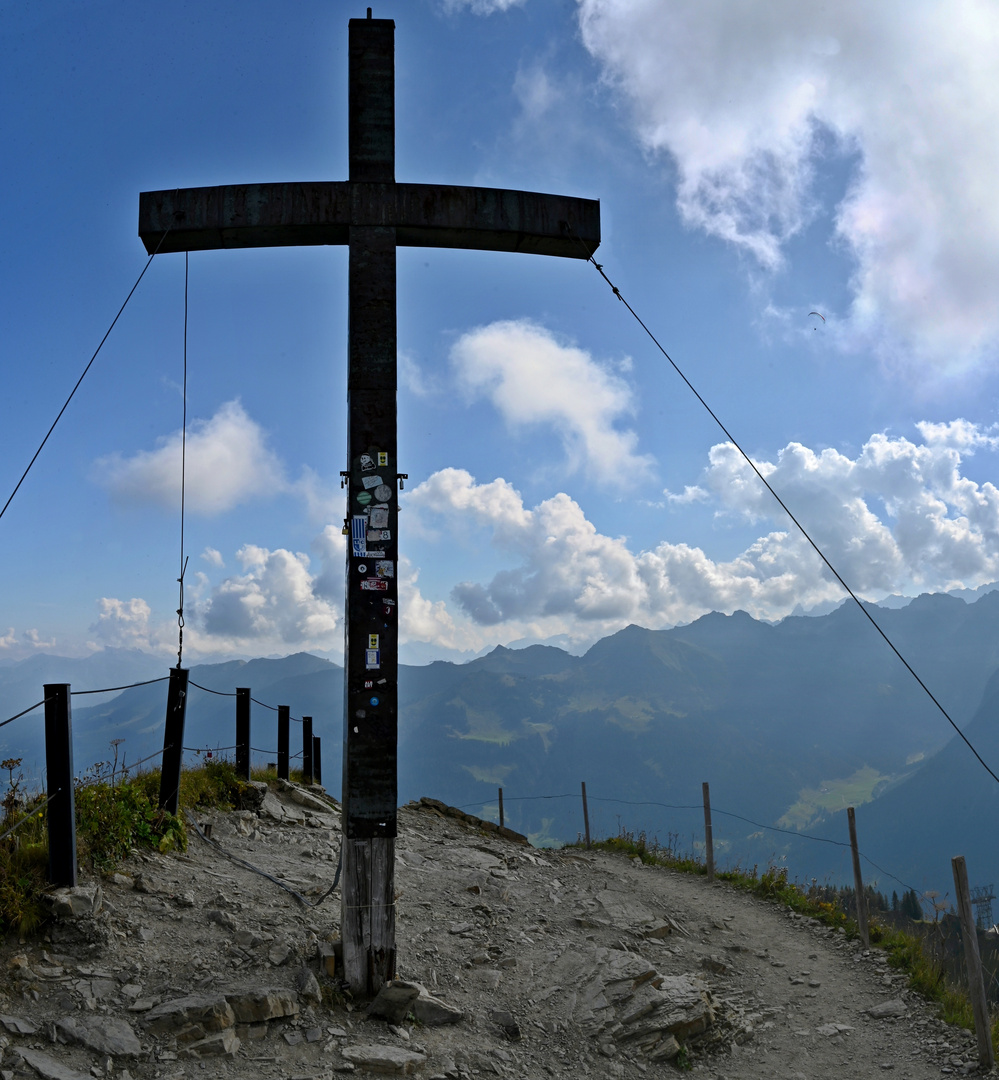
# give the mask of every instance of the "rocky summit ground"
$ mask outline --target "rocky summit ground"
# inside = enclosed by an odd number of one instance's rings
[[[840,933],[721,884],[600,852],[540,850],[428,799],[401,809],[397,874],[398,981],[373,1013],[339,992],[335,971],[339,894],[307,907],[277,880],[314,904],[332,883],[339,847],[339,809],[321,790],[282,783],[255,789],[256,810],[200,813],[189,846],[184,855],[135,855],[110,879],[85,878],[73,893],[55,895],[55,918],[39,940],[4,942],[0,991],[0,1078],[40,1076],[54,1080],[218,1077],[317,1078],[349,1073],[444,1078],[638,1078],[678,1076],[684,1070],[703,1080],[818,1080],[883,1076],[914,1080],[975,1071],[971,1033],[944,1025],[883,961]]]

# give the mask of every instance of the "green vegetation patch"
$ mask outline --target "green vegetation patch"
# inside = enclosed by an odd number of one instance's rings
[[[97,763],[74,787],[77,851],[80,862],[88,862],[99,873],[110,873],[133,849],[186,850],[187,836],[183,818],[159,809],[160,771],[143,772],[129,778],[118,769],[116,761]],[[48,851],[47,802],[42,794],[27,796],[24,791],[19,759],[6,759],[0,766],[7,771],[7,789],[0,805],[0,935],[15,931],[23,935],[36,931],[46,916],[40,899],[47,888]],[[181,772],[179,806],[229,809],[240,806],[246,784],[238,778],[233,763],[218,759]]]
[[[817,819],[825,815],[845,810],[849,806],[857,806],[872,801],[878,788],[891,780],[891,776],[880,774],[874,767],[864,766],[848,778],[822,781],[817,789],[805,788],[800,790],[798,799],[777,822],[783,828],[804,829]]]
[[[505,746],[522,737],[521,733],[509,730],[505,727],[501,718],[495,713],[476,710],[460,699],[454,699],[448,704],[464,712],[467,728],[463,733],[452,728],[452,736],[459,739],[479,741],[501,746]]]

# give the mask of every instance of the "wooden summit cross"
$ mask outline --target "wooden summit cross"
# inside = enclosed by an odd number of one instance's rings
[[[501,189],[395,183],[394,21],[370,18],[349,20],[349,181],[234,185],[141,193],[138,231],[148,253],[270,246],[347,244],[349,248],[348,432],[349,455],[347,523],[351,534],[347,554],[342,843],[343,852],[342,931],[345,978],[354,994],[375,994],[395,974],[394,847],[397,802],[398,536],[396,269],[396,246],[457,247],[587,258],[599,245],[599,202],[591,200]]]

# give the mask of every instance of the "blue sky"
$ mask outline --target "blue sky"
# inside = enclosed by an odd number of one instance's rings
[[[849,581],[865,598],[978,585],[999,579],[999,493],[996,489],[999,242],[996,57],[999,11],[984,3],[714,3],[703,0],[381,0],[374,16],[396,19],[397,179],[552,191],[601,199],[603,241],[597,259]],[[409,249],[399,251],[400,467],[410,475],[400,523],[403,660],[467,656],[496,644],[551,639],[577,650],[631,622],[658,628],[738,607],[770,620],[841,596],[693,396],[585,262],[509,254]],[[0,4],[0,178],[6,211],[0,316],[0,497],[4,502],[146,261],[135,231],[140,190],[259,181],[346,179],[346,25],[365,5],[326,0],[157,5],[37,2]],[[309,650],[336,657],[342,650],[343,501],[337,477],[345,459],[346,249],[197,252],[189,262],[186,658],[196,661]],[[0,660],[124,645],[171,656],[176,650],[184,256],[165,255],[155,260],[0,525]]]

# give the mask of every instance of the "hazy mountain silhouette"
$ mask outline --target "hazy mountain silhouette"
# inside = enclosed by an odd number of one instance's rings
[[[867,845],[914,877],[933,873],[920,851],[966,827],[988,833],[993,783],[964,749],[947,746],[952,729],[856,606],[850,603],[823,616],[791,617],[773,626],[742,613],[707,615],[686,627],[654,631],[632,625],[596,643],[581,657],[544,644],[515,650],[501,647],[468,663],[441,662],[400,669],[400,802],[426,794],[488,814],[495,813],[497,786],[504,786],[507,822],[540,838],[572,839],[583,826],[578,797],[580,781],[587,781],[593,832],[606,833],[622,827],[678,836],[684,848],[702,833],[701,780],[710,781],[714,806],[763,824],[844,839],[846,802],[857,803]],[[205,749],[234,743],[234,696],[237,685],[252,688],[252,742],[261,765],[276,755],[276,705],[288,704],[294,717],[310,715],[323,742],[323,778],[334,795],[340,791],[343,675],[337,664],[305,654],[193,667],[184,745]],[[971,604],[947,595],[923,595],[898,609],[869,609],[956,722],[983,740],[999,773],[999,737],[989,725],[999,691],[992,679],[999,665],[999,592],[990,591]],[[82,696],[73,698],[76,771],[109,757],[109,740],[120,737],[129,762],[161,749],[167,683],[131,689],[102,704]],[[0,713],[7,715],[41,697],[41,681],[69,681],[78,689],[130,681],[115,663],[149,677],[148,657],[97,654],[83,662],[38,658],[0,668]],[[792,852],[803,873],[849,878],[849,865],[833,845],[801,842],[719,813],[714,830],[722,858],[755,861]],[[0,754],[24,756],[27,770],[39,775],[43,762],[40,712],[0,730]],[[978,791],[975,767],[985,779],[980,812],[970,815],[960,807]],[[300,728],[293,724],[292,752],[300,750]]]

